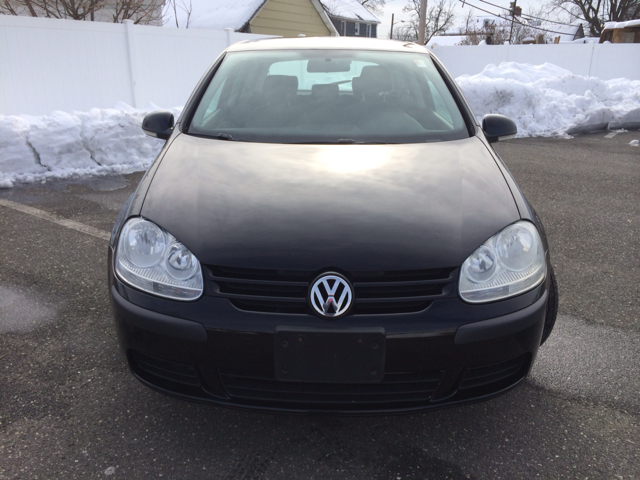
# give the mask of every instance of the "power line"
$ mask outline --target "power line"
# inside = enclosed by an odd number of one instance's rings
[[[525,24],[520,21],[516,19],[514,19],[516,23],[520,24],[524,27],[532,28],[533,29],[547,32],[552,33],[554,33],[562,35],[570,35],[570,33],[566,32],[555,31],[535,26],[527,24]]]
[[[521,16],[526,18],[530,18],[560,25],[569,26],[576,26],[574,25],[565,23],[546,19],[523,13]],[[511,10],[505,7],[489,2],[485,0],[479,0],[480,2],[485,3],[504,10],[511,12]],[[467,2],[462,2],[465,3]]]
[[[518,20],[513,19],[515,22],[524,27],[532,28],[533,29],[563,35],[567,35],[567,32],[560,32],[533,26],[524,24]],[[466,0],[458,0],[471,7],[484,12],[501,19],[509,21],[509,19],[479,7],[475,6],[471,4]]]

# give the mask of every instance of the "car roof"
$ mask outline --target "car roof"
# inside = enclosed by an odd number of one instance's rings
[[[391,51],[401,52],[426,53],[430,53],[426,48],[412,42],[379,39],[373,38],[341,37],[300,37],[296,38],[270,38],[246,41],[234,44],[226,50],[230,51],[285,50],[300,49],[329,49]]]

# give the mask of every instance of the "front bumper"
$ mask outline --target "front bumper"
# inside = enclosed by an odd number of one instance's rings
[[[537,353],[545,318],[547,299],[547,282],[521,296],[487,305],[469,305],[453,297],[435,302],[422,312],[409,314],[352,316],[331,322],[308,315],[258,313],[241,311],[222,298],[203,297],[195,302],[177,302],[161,299],[142,293],[119,282],[111,271],[110,291],[118,335],[133,374],[144,384],[163,393],[194,401],[212,403],[227,406],[279,412],[333,412],[353,414],[407,413],[484,400],[505,392],[525,378]],[[277,328],[284,325],[316,329],[343,329],[383,328],[386,336],[384,374],[381,381],[374,383],[325,383],[278,381],[274,372],[274,336]]]

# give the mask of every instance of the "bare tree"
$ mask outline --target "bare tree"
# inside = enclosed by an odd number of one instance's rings
[[[562,14],[565,19],[569,22],[582,21],[588,24],[590,36],[600,36],[606,22],[611,21],[624,21],[640,18],[640,0],[551,0],[548,4],[551,10]]]
[[[29,15],[35,17],[41,17],[90,21],[110,21],[117,23],[130,19],[139,24],[161,24],[163,0],[0,0],[0,13],[12,15]]]
[[[175,22],[176,29],[181,27],[179,18],[183,15],[178,13],[181,11],[184,12],[186,16],[186,20],[184,21],[182,26],[185,28],[189,28],[190,19],[192,12],[192,0],[167,0],[165,4],[165,10],[163,18],[171,20],[171,16]]]
[[[496,44],[503,44],[509,40],[511,35],[511,43],[516,44],[520,44],[527,38],[534,38],[545,32],[528,26],[526,21],[516,17],[513,26],[513,32],[511,26],[512,18],[497,18],[490,20],[486,20],[479,24],[476,18],[470,10],[464,18],[464,25],[459,28],[460,34],[465,36],[459,45],[477,45],[488,37],[491,37],[491,43]],[[549,42],[553,39],[547,32],[544,36],[545,42]]]
[[[38,16],[30,0],[25,0],[22,2],[16,2],[12,0],[0,0],[0,14],[11,15],[17,16],[22,15]]]
[[[431,6],[427,5],[425,32],[425,44],[435,35],[444,32],[452,26],[455,19],[455,0],[436,0]],[[395,39],[406,41],[418,41],[420,0],[411,0],[411,2],[403,7],[403,11],[412,13],[411,19],[395,31],[393,35]]]
[[[378,15],[382,15],[386,0],[358,0],[359,3],[372,13]],[[339,16],[340,11],[344,8],[344,4],[343,4],[338,0],[321,0],[321,3],[325,11],[326,11],[331,15]]]
[[[112,17],[113,23],[120,23],[125,20],[129,19],[133,20],[135,24],[152,24],[161,25],[163,22],[163,10],[164,0],[115,0],[113,10]]]
[[[357,0],[368,10],[373,14],[382,15],[386,0]]]
[[[34,17],[61,18],[65,18],[79,20],[94,20],[95,14],[104,7],[106,0],[3,0],[0,4],[0,12],[13,15],[23,15],[27,14]]]

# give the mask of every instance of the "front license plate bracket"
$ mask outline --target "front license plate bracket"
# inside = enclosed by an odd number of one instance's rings
[[[384,328],[350,329],[326,329],[281,326],[276,328],[274,350],[275,378],[282,381],[338,383],[372,383],[381,381],[384,376],[386,337]]]

